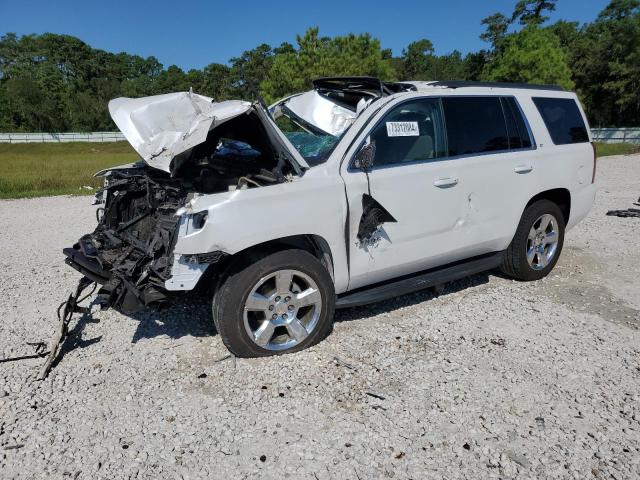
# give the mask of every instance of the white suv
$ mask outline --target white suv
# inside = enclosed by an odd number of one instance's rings
[[[115,99],[108,105],[113,119],[142,158],[138,163],[106,170],[96,230],[65,251],[69,264],[100,285],[104,304],[127,310],[171,300],[175,292],[210,286],[214,322],[224,343],[237,356],[260,356],[296,351],[317,343],[330,332],[335,308],[349,307],[385,299],[495,268],[518,280],[537,280],[548,274],[559,258],[565,231],[585,217],[594,200],[595,153],[584,113],[574,93],[551,86],[457,82],[416,82],[388,83],[366,77],[316,79],[313,90],[284,99],[268,108],[259,102],[219,101],[188,92],[136,99]]]

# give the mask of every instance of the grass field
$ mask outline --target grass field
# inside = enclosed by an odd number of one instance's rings
[[[597,151],[597,156],[601,157],[613,155],[626,155],[640,152],[640,145],[625,143],[597,143],[596,149]]]
[[[133,162],[139,157],[127,142],[98,143],[78,142],[74,143],[0,144],[0,198],[17,198],[69,194],[90,194],[94,191],[82,187],[89,186],[95,188],[102,185],[102,179],[93,178],[94,173],[106,167]]]
[[[102,184],[102,180],[93,177],[94,173],[106,167],[133,162],[139,158],[127,142],[99,143],[80,143],[0,144],[0,199],[34,197],[69,194],[90,194]],[[640,146],[628,144],[598,144],[597,151],[599,157],[610,155],[628,154],[640,152]],[[94,187],[93,189],[82,188],[86,186]]]

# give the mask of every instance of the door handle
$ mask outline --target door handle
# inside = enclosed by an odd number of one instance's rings
[[[533,166],[531,165],[519,165],[514,168],[514,171],[519,174],[525,174],[530,172],[533,170]]]
[[[458,178],[448,177],[446,178],[441,178],[437,179],[433,182],[434,186],[441,188],[446,188],[455,186],[458,182]]]

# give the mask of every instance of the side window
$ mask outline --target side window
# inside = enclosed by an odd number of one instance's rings
[[[532,142],[527,127],[520,109],[515,98],[513,97],[502,97],[502,104],[506,120],[508,135],[509,147],[511,149],[531,148]]]
[[[573,99],[561,98],[552,98],[534,97],[532,99],[537,108],[540,113],[554,143],[558,145],[588,142],[589,140],[585,124],[579,109],[576,103]]]
[[[496,96],[486,97],[455,97],[442,97],[443,108],[445,117],[449,155],[453,156],[496,151],[509,150],[508,136],[500,98]]]
[[[397,164],[401,163],[434,159],[446,155],[444,131],[442,127],[442,116],[439,99],[418,99],[399,105],[386,114],[383,120],[373,130],[370,135],[371,141],[375,142],[375,151],[374,166]]]

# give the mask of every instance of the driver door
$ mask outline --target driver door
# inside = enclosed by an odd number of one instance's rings
[[[453,232],[463,203],[461,190],[458,186],[461,174],[459,161],[446,159],[446,139],[441,103],[438,98],[414,98],[396,103],[376,116],[369,131],[360,136],[355,153],[367,144],[375,145],[372,164],[367,172],[355,167],[354,157],[343,172],[349,208],[349,255],[350,277],[349,290],[447,263],[457,259],[456,235],[465,235],[461,231]]]

